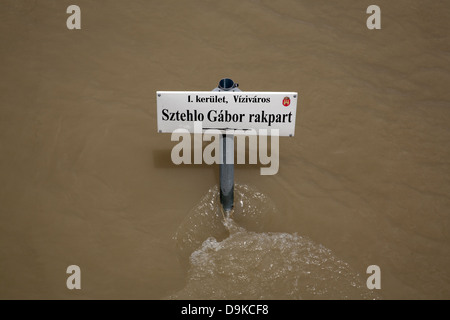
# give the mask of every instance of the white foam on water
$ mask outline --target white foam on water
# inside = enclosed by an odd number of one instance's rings
[[[378,298],[374,293],[366,288],[364,280],[346,263],[338,258],[328,249],[303,236],[279,232],[264,232],[265,222],[270,221],[269,216],[278,214],[269,198],[246,185],[235,185],[236,208],[231,218],[224,218],[221,214],[217,187],[211,188],[207,194],[191,212],[186,221],[180,227],[175,238],[182,256],[189,253],[189,261],[186,286],[170,297],[174,299],[371,299]]]

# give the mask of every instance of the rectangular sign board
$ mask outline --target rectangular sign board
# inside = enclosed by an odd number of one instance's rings
[[[298,93],[294,92],[278,92],[204,91],[157,91],[157,120],[158,132],[169,133],[181,128],[186,129],[190,132],[194,133],[194,122],[202,122],[202,130],[217,129],[221,130],[234,129],[248,130],[253,128],[257,132],[261,129],[279,129],[279,136],[294,136]]]

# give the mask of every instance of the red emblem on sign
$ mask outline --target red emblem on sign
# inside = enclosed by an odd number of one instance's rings
[[[290,105],[290,99],[289,97],[285,97],[283,100],[283,106],[287,107],[288,106]]]

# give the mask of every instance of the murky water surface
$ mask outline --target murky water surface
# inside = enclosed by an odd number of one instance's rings
[[[206,299],[450,299],[450,291],[450,1],[434,1],[280,1],[75,1],[81,7],[82,29],[69,31],[66,26],[68,1],[1,0],[0,7],[0,298],[115,299]],[[235,165],[236,207],[232,220],[224,219],[217,200],[218,166],[172,164],[169,153],[174,145],[169,135],[156,133],[156,90],[212,90],[223,76],[237,81],[242,91],[294,91],[299,93],[295,138],[280,138],[280,169],[275,176],[260,176],[259,165]],[[66,267],[76,263],[82,271],[82,290],[71,291],[66,288]],[[381,289],[374,292],[366,289],[366,268],[377,264],[381,270]],[[366,8],[372,4],[380,5],[382,30],[368,30]]]

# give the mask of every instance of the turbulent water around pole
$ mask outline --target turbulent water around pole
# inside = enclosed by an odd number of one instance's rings
[[[359,298],[364,291],[351,287],[351,275],[360,274],[358,285],[365,287],[368,265],[380,266],[382,289],[375,291],[384,299],[450,299],[450,89],[450,1],[397,0],[359,1],[263,0],[218,2],[166,0],[100,1],[76,0],[81,10],[81,30],[67,30],[67,8],[72,2],[53,0],[1,0],[0,7],[0,299],[162,299],[166,297],[203,297],[216,290],[212,297],[261,296],[315,298],[330,296],[341,298],[349,287]],[[171,149],[178,143],[157,131],[156,91],[211,91],[224,76],[237,81],[242,91],[299,92],[295,136],[280,139],[278,173],[272,176],[260,176],[260,165],[235,165],[236,181],[258,188],[262,195],[237,184],[234,221],[241,229],[231,234],[223,224],[216,191],[208,189],[219,181],[217,165],[175,165],[171,160]],[[68,290],[66,267],[75,264],[81,268],[82,290]],[[381,9],[381,30],[368,30],[366,9],[376,3]],[[318,263],[306,264],[307,249],[319,258]],[[341,260],[348,264],[340,275],[337,268]],[[284,283],[285,289],[274,280],[277,271]],[[279,211],[271,208],[272,203],[263,195],[270,196]],[[316,291],[308,291],[308,283],[314,283]]]
[[[175,299],[375,299],[379,297],[367,288],[364,280],[345,262],[336,257],[329,249],[301,235],[278,232],[269,232],[271,221],[280,217],[279,212],[268,197],[249,186],[237,184],[235,188],[235,207],[231,217],[226,217],[222,214],[217,186],[213,187],[191,211],[176,233],[175,239],[182,263],[188,263],[187,281],[185,287],[169,298]]]

